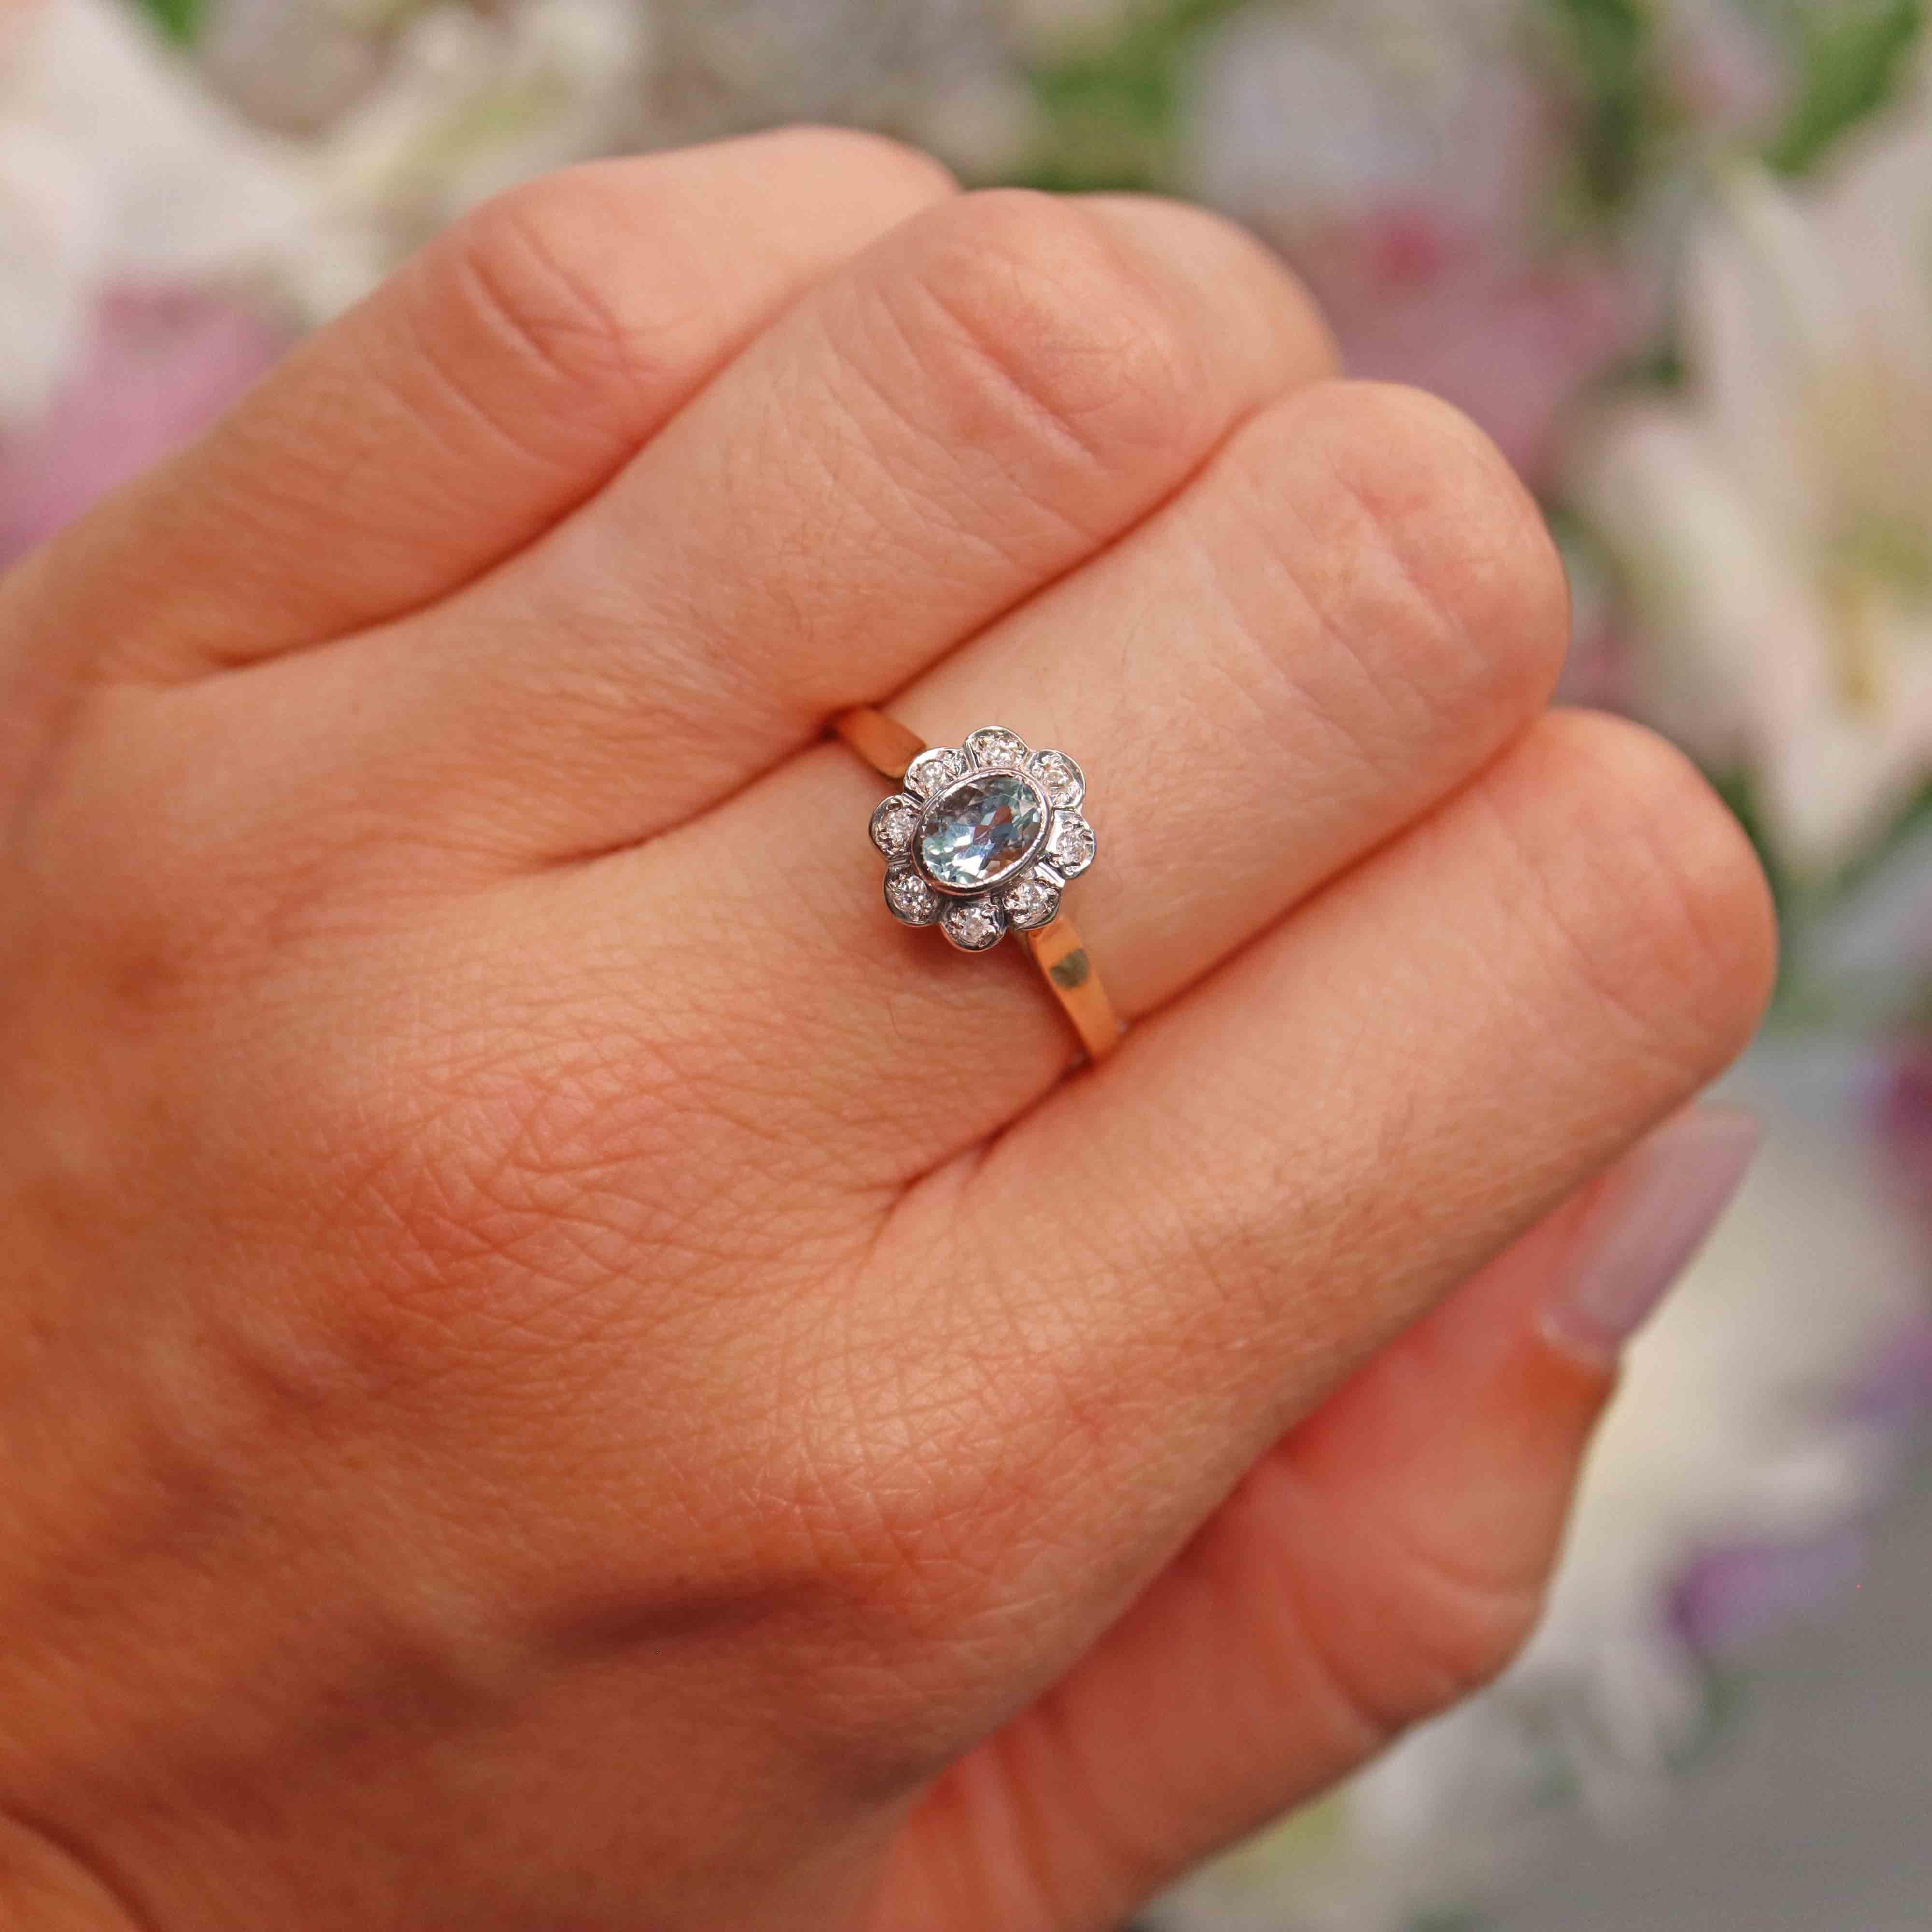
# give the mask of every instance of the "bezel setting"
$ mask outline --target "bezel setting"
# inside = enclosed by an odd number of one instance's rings
[[[1042,788],[1022,770],[994,768],[970,770],[934,791],[926,801],[912,834],[909,850],[911,861],[930,885],[947,898],[979,898],[1010,884],[1040,856],[1054,830],[1054,816]],[[1030,806],[1039,814],[1038,827],[1018,856],[1003,864],[996,873],[976,884],[962,884],[940,876],[926,862],[926,844],[930,830],[944,822],[958,800],[992,776],[1022,788]]]
[[[1082,813],[1086,789],[1084,775],[1074,760],[1058,750],[1031,751],[1019,735],[1002,726],[976,729],[958,746],[936,746],[921,753],[908,768],[902,789],[880,802],[870,820],[872,842],[886,861],[885,896],[888,912],[902,924],[917,928],[936,925],[953,946],[967,952],[991,951],[1010,932],[1023,933],[1045,927],[1057,916],[1065,886],[1092,865],[1097,854],[1097,836]],[[1021,852],[981,882],[968,886],[935,875],[926,862],[927,834],[946,818],[948,807],[992,772],[1014,779],[1029,807],[1038,808],[1040,822]]]

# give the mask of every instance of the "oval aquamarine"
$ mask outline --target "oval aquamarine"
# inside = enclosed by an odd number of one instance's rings
[[[917,850],[919,867],[937,886],[956,893],[977,892],[996,883],[1033,854],[1046,827],[1047,809],[1042,793],[1026,778],[1011,771],[975,773],[944,790],[927,808],[920,829]]]

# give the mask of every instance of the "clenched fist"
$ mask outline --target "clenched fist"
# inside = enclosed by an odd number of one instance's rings
[[[1499,1667],[1528,1629],[1618,1339],[1660,1288],[1743,1158],[1734,1126],[1689,1114],[1591,1186],[1740,1048],[1766,991],[1772,928],[1749,848],[1678,756],[1624,724],[1543,710],[1566,639],[1562,576],[1531,503],[1475,430],[1424,396],[1336,380],[1322,328],[1280,268],[1219,220],[1154,201],[958,194],[928,162],[866,137],[808,131],[581,169],[487,206],[292,356],[202,443],[106,505],[0,584],[0,1913],[20,1932],[1100,1932],[1157,1887]],[[1130,1031],[1092,1067],[1016,946],[970,958],[887,916],[866,823],[884,788],[824,725],[866,702],[938,743],[995,721],[1082,762],[1103,850],[1067,899]]]

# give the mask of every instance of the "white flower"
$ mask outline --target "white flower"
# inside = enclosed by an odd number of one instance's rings
[[[1684,309],[1690,384],[1683,400],[1646,400],[1615,409],[1581,444],[1569,470],[1574,494],[1625,568],[1642,634],[1641,696],[1655,718],[1715,765],[1742,762],[1758,783],[1768,834],[1779,855],[1800,874],[1831,872],[1880,831],[1932,767],[1932,114],[1922,100],[1912,118],[1864,147],[1818,190],[1792,190],[1757,171],[1732,171],[1693,236]]]
[[[41,0],[0,22],[0,428],[33,420],[76,364],[97,291],[110,282],[256,284],[300,248],[314,218],[314,198],[292,154],[222,110],[120,0]]]
[[[1765,1120],[1764,1148],[1739,1198],[1678,1288],[1638,1342],[1588,1464],[1564,1558],[1540,1633],[1515,1666],[1490,1690],[1412,1734],[1332,1798],[1184,1886],[1153,1918],[1166,1932],[1393,1932],[1424,1914],[1467,1909],[1531,1850],[1552,1798],[1580,1801],[1600,1814],[1628,1817],[1658,1803],[1673,1760],[1699,1737],[1708,1720],[1703,1664],[1681,1616],[1684,1580],[1702,1561],[1736,1549],[1800,1547],[1858,1525],[1883,1492],[1900,1453],[1896,1420],[1870,1412],[1858,1400],[1876,1367],[1927,1318],[1924,1226],[1884,1183],[1870,1142],[1864,1061],[1828,1046],[1756,1048],[1726,1088]]]
[[[643,0],[526,0],[490,14],[461,4],[441,4],[414,15],[398,37],[380,78],[308,148],[324,198],[319,249],[290,272],[309,313],[320,317],[343,305],[436,230],[490,194],[542,172],[638,143],[650,52],[650,16]]]
[[[636,143],[642,126],[649,16],[644,0],[527,0],[488,14],[451,1],[380,26],[384,54],[373,80],[358,71],[356,105],[308,140],[268,136],[242,120],[121,0],[38,0],[0,36],[0,428],[34,421],[76,367],[97,299],[114,286],[217,287],[255,296],[300,322],[319,322],[360,296],[427,235],[490,193],[548,169]]]

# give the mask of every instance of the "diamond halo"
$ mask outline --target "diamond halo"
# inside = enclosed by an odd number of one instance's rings
[[[932,747],[912,760],[901,790],[881,802],[871,818],[871,839],[886,862],[885,902],[893,918],[910,927],[937,926],[954,947],[966,952],[990,951],[1008,934],[1042,928],[1057,916],[1064,886],[1094,862],[1098,839],[1082,813],[1086,783],[1078,764],[1061,751],[1031,751],[1017,733],[993,725],[972,731],[961,746]]]

